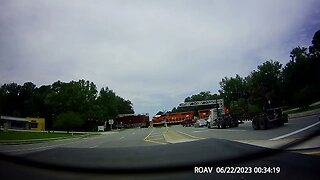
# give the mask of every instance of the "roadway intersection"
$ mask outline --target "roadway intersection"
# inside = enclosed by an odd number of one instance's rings
[[[289,122],[282,127],[277,127],[266,130],[253,130],[251,126],[251,122],[246,122],[238,127],[226,129],[215,129],[187,127],[183,127],[179,125],[167,127],[140,128],[121,130],[117,130],[110,132],[105,132],[100,135],[91,137],[60,140],[32,144],[10,145],[0,145],[0,151],[5,153],[14,154],[21,154],[61,147],[72,148],[103,148],[126,147],[164,145],[176,143],[180,143],[212,138],[229,140],[266,147],[276,148],[281,146],[301,139],[311,133],[319,129],[320,125],[319,116],[315,115],[299,118],[289,119]],[[317,135],[316,140],[311,141],[312,143],[306,143],[300,148],[307,149],[314,148],[320,146],[318,143],[319,138]]]
[[[143,128],[130,129],[101,133],[101,135],[83,138],[65,139],[32,144],[0,145],[1,156],[0,161],[0,173],[4,179],[34,179],[40,176],[44,179],[130,179],[134,178],[141,179],[170,179],[174,178],[185,179],[210,179],[214,178],[221,179],[299,179],[319,179],[318,166],[320,162],[319,149],[319,134],[309,141],[296,145],[288,151],[274,150],[266,147],[276,148],[302,139],[313,132],[319,132],[319,116],[310,116],[301,118],[289,119],[289,123],[284,126],[266,130],[253,130],[249,121],[235,128],[225,129],[214,129],[174,126],[169,127]],[[256,168],[279,168],[282,172],[275,174],[261,174],[257,173],[247,174],[240,173],[232,174],[220,174],[216,172],[208,174],[194,174],[194,167],[206,167],[213,168],[230,166]]]

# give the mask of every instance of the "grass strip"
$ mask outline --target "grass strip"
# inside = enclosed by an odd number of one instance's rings
[[[72,136],[72,133],[60,133],[36,132],[31,132],[13,131],[7,131],[9,132],[0,131],[0,140],[23,140],[42,139],[47,139],[49,140],[55,138],[66,138],[78,136],[82,135],[84,134],[73,134]]]
[[[320,109],[320,104],[313,106],[309,106],[308,108],[304,109],[298,108],[300,109],[290,110],[286,111],[287,114],[292,114],[308,111],[318,109]]]

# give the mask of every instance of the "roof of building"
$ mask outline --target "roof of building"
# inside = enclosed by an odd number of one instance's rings
[[[22,121],[26,122],[27,120],[27,118],[22,118],[7,116],[0,116],[0,119],[6,120],[17,121]]]

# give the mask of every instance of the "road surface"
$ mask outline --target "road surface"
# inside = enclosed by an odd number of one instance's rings
[[[320,162],[319,149],[319,135],[304,144],[296,145],[290,149],[299,148],[303,150],[286,152],[274,150],[265,147],[277,148],[289,143],[298,141],[311,133],[319,131],[319,116],[307,116],[309,117],[290,119],[286,126],[265,130],[253,130],[249,121],[235,128],[225,129],[212,129],[176,126],[157,128],[139,128],[120,131],[107,132],[101,135],[87,138],[79,138],[34,144],[14,145],[1,145],[0,149],[3,153],[0,162],[0,172],[4,177],[16,179],[24,177],[34,178],[35,174],[41,174],[47,179],[73,179],[86,178],[95,179],[116,178],[120,176],[125,179],[133,177],[147,179],[157,177],[161,179],[174,178],[227,178],[231,179],[244,177],[266,179],[272,178],[281,179],[299,179],[303,178],[312,179],[318,179],[319,175],[317,168]],[[212,168],[232,166],[257,168],[262,167],[280,168],[282,173],[272,174],[268,173],[263,175],[257,173],[245,174],[241,173],[229,174],[213,173],[195,174],[194,167],[203,167],[207,166]],[[20,173],[9,173],[15,171]]]
[[[239,127],[224,129],[211,129],[205,128],[183,127],[179,125],[169,127],[143,128],[128,129],[119,131],[108,132],[102,133],[102,135],[85,138],[80,138],[68,139],[32,144],[10,145],[0,145],[0,151],[3,152],[13,154],[21,154],[61,147],[74,148],[102,148],[125,147],[147,146],[162,145],[193,141],[197,140],[215,138],[229,140],[256,145],[266,147],[275,148],[303,138],[320,127],[319,116],[315,115],[301,118],[290,119],[289,122],[282,127],[277,127],[266,130],[253,130],[249,121],[239,125]],[[308,147],[300,147],[305,149],[319,146],[319,144],[312,143],[314,144],[308,144]]]

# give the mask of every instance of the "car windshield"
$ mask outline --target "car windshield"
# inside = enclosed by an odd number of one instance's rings
[[[320,2],[312,0],[304,1],[221,1],[215,0],[183,1],[179,0],[171,1],[116,0],[98,1],[31,0],[27,2],[16,0],[1,0],[0,5],[0,176],[4,179],[69,179],[130,179],[170,178],[191,179],[273,178],[280,179],[319,179],[319,172],[320,83],[319,73],[320,65]]]

